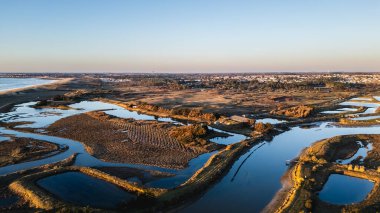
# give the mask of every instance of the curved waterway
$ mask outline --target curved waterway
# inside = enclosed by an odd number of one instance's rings
[[[308,129],[297,127],[292,128],[288,131],[274,137],[272,141],[258,144],[237,160],[227,174],[196,201],[180,210],[184,212],[208,211],[213,212],[232,212],[238,210],[242,212],[260,212],[271,200],[275,194],[281,187],[280,179],[287,169],[286,161],[293,159],[304,149],[316,141],[340,135],[361,134],[379,134],[380,126],[362,127],[336,127],[327,122],[317,123],[316,127]],[[178,185],[186,180],[198,169],[202,167],[213,153],[208,153],[201,155],[190,162],[188,168],[181,170],[166,169],[158,167],[133,164],[119,164],[104,162],[93,157],[86,152],[82,144],[76,141],[55,137],[31,133],[24,133],[17,131],[0,128],[0,134],[39,139],[70,146],[67,151],[48,158],[9,166],[0,168],[0,174],[5,174],[62,160],[74,153],[80,153],[75,164],[81,166],[125,166],[144,169],[157,170],[177,174],[173,177],[164,178],[147,185],[169,188]],[[138,120],[140,114],[126,110],[118,106],[99,102],[82,102],[75,105],[71,105],[73,113],[64,110],[52,112],[47,109],[35,109],[23,104],[14,112],[3,114],[0,119],[8,122],[29,120],[33,122],[29,127],[41,128],[53,121],[77,113],[95,110],[103,110],[107,113],[126,118],[130,116]],[[230,137],[221,139],[217,138],[213,141],[225,144],[238,142],[246,137],[230,133]],[[163,119],[170,122],[178,122],[167,118],[157,118],[153,116],[144,115],[143,119]],[[58,116],[46,123],[40,121],[49,116]]]
[[[0,167],[0,175],[3,175],[44,165],[63,160],[75,153],[79,153],[75,162],[76,166],[99,167],[128,167],[146,170],[153,170],[175,174],[174,176],[163,178],[147,183],[147,185],[152,187],[171,188],[175,187],[183,183],[205,164],[206,161],[217,152],[205,153],[191,160],[185,169],[178,170],[138,164],[116,163],[106,162],[98,159],[90,155],[85,149],[82,143],[69,139],[33,133],[27,133],[0,127],[0,139],[6,141],[7,137],[1,137],[1,135],[11,135],[15,137],[30,138],[46,141],[58,144],[62,146],[68,146],[68,150],[53,156],[38,160]],[[162,118],[138,113],[138,112],[127,110],[119,106],[102,102],[94,101],[82,101],[82,102],[70,105],[70,109],[66,110],[47,108],[37,109],[32,107],[37,103],[33,102],[17,105],[14,111],[7,113],[0,114],[0,120],[4,122],[29,122],[16,127],[37,128],[43,128],[48,126],[58,120],[73,115],[96,110],[104,110],[105,113],[122,118],[132,118],[138,120],[153,120],[169,122],[177,124],[186,125],[170,118]],[[245,139],[245,136],[220,130],[210,127],[213,130],[221,132],[228,133],[229,137],[218,137],[210,140],[216,143],[227,144],[235,143]]]
[[[299,155],[302,150],[317,141],[339,135],[362,134],[380,134],[380,126],[353,128],[345,128],[333,126],[326,122],[322,122],[318,127],[309,129],[303,129],[299,127],[295,127],[288,131],[274,137],[272,141],[259,144],[251,148],[251,150],[239,158],[233,165],[229,172],[217,183],[213,186],[195,202],[185,207],[180,211],[185,212],[233,212],[238,209],[241,212],[261,212],[274,196],[282,187],[280,180],[288,168],[285,161],[293,159]]]

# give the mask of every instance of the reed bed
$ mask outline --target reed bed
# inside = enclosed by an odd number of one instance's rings
[[[77,115],[62,119],[53,124],[47,129],[50,135],[73,139],[84,143],[88,151],[96,157],[111,162],[134,163],[165,167],[178,169],[186,167],[189,160],[207,151],[198,147],[190,147],[180,142],[175,138],[170,136],[167,126],[167,124],[160,124],[154,121],[138,121],[115,118],[111,118],[102,112],[91,112],[89,113]]]

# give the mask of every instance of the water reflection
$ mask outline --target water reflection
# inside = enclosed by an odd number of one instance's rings
[[[37,181],[37,184],[56,196],[65,201],[72,203],[76,205],[110,209],[117,208],[121,204],[136,198],[136,196],[122,189],[117,186],[110,183],[84,174],[79,172],[66,172],[59,174],[55,175],[44,178]]]
[[[351,106],[362,107],[360,106],[371,108],[376,108],[380,106],[380,104],[378,103],[373,103],[361,102],[357,102],[347,101],[349,102],[345,102],[338,104],[340,105],[347,106]]]
[[[272,141],[263,145],[249,158],[249,152],[240,157],[233,165],[229,172],[218,183],[214,185],[198,200],[181,210],[183,212],[195,212],[199,211],[222,212],[232,212],[239,208],[239,212],[260,212],[271,200],[275,194],[282,186],[280,181],[282,176],[287,171],[286,161],[293,159],[298,156],[301,151],[316,141],[340,135],[369,134],[378,134],[380,131],[380,127],[375,126],[354,128],[350,127],[336,127],[324,122],[318,128],[306,129],[296,127],[275,137]],[[239,170],[239,175],[235,176],[235,172]],[[257,146],[250,149],[255,150]],[[228,200],[228,202],[219,202],[222,201]]]
[[[50,157],[34,161],[26,162],[8,166],[0,167],[0,176],[21,170],[40,166],[51,163],[60,161],[75,153],[79,153],[76,160],[75,165],[79,166],[96,167],[108,166],[119,167],[129,167],[147,170],[154,170],[176,174],[175,176],[164,178],[147,183],[147,185],[155,187],[171,188],[179,185],[183,183],[205,164],[208,159],[216,152],[202,154],[190,161],[188,167],[178,170],[138,164],[116,163],[104,162],[88,154],[83,145],[79,142],[73,140],[51,136],[29,133],[20,132],[3,128],[0,128],[0,134],[6,134],[18,137],[30,138],[52,142],[61,145],[66,145],[70,148],[66,151]],[[33,122],[18,126],[19,127],[39,128],[46,127],[58,120],[66,117],[86,112],[97,110],[102,110],[106,113],[121,118],[132,118],[138,120],[153,120],[169,122],[185,125],[170,118],[164,118],[147,115],[128,110],[116,105],[97,101],[83,101],[75,104],[69,105],[70,109],[66,110],[51,108],[45,108],[37,109],[33,107],[37,102],[33,102],[17,105],[14,111],[1,114],[0,120],[4,122]],[[210,140],[213,142],[223,144],[229,144],[238,142],[247,138],[242,135],[229,132],[210,127],[210,129],[220,132],[226,133],[230,136],[224,137],[217,137]]]
[[[359,148],[355,154],[351,157],[347,159],[341,160],[337,160],[338,163],[343,164],[348,164],[352,162],[354,160],[360,157],[360,162],[361,164],[366,157],[369,151],[371,151],[373,148],[371,143],[369,143],[365,146],[361,141],[357,141]]]
[[[319,194],[319,198],[324,201],[330,203],[340,205],[356,203],[363,201],[372,189],[374,185],[374,183],[370,181],[362,179],[343,175],[331,174],[323,189]]]
[[[264,123],[277,124],[286,122],[286,120],[282,120],[270,118],[264,118],[262,119],[257,119],[256,122],[257,123],[261,122]]]
[[[351,120],[363,121],[367,120],[380,119],[380,115],[376,116],[370,116],[364,117],[352,118]]]

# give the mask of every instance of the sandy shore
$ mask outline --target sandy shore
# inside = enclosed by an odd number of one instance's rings
[[[269,204],[262,210],[263,213],[278,212],[281,207],[286,205],[289,198],[289,193],[294,186],[294,182],[292,179],[292,169],[286,171],[286,172],[281,179],[282,188],[278,191],[276,193]]]
[[[18,92],[30,89],[35,89],[46,86],[58,85],[68,83],[74,79],[72,78],[63,78],[65,79],[61,79],[53,80],[53,81],[48,83],[40,84],[29,86],[13,89],[4,90],[0,91],[0,95],[3,95]]]
[[[27,87],[4,91],[0,92],[0,112],[6,112],[10,110],[14,105],[22,103],[27,102],[53,97],[56,95],[63,95],[72,87],[68,84],[72,83],[74,79],[70,78],[64,78],[66,79],[61,79],[54,82],[51,82],[47,84],[31,86],[32,87]]]

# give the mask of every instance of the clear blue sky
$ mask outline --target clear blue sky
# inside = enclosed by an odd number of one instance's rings
[[[8,0],[0,0],[0,71],[64,71],[77,72],[84,71],[167,72],[285,71],[380,71],[380,0],[236,0]]]

